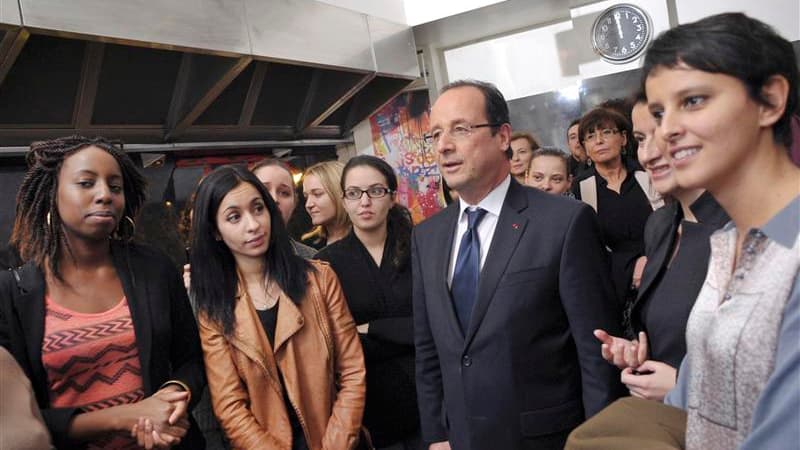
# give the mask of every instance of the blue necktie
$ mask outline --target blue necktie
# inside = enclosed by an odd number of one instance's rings
[[[462,237],[457,256],[451,287],[451,291],[457,315],[462,331],[466,332],[468,327],[473,306],[476,300],[480,270],[480,245],[477,227],[487,211],[479,208],[474,210],[465,210],[468,217],[468,228]]]

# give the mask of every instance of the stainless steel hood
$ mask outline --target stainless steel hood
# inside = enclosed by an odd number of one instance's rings
[[[0,146],[26,145],[31,141],[75,132],[119,138],[130,143],[249,141],[301,141],[317,139],[343,139],[354,125],[370,115],[419,76],[412,30],[406,26],[311,0],[171,0],[163,3],[149,0],[0,0]]]

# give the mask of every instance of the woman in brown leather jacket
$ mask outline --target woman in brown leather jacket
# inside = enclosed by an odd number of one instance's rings
[[[191,264],[192,270],[191,288],[197,302],[199,326],[213,408],[227,437],[235,448],[284,449],[352,449],[357,445],[365,401],[365,371],[364,360],[355,325],[335,274],[327,264],[307,261],[294,254],[279,211],[265,188],[253,174],[240,167],[223,166],[211,173],[199,186],[194,206]]]

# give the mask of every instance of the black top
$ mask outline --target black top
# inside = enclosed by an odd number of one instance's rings
[[[279,306],[277,302],[273,307],[264,310],[256,309],[257,314],[260,320],[271,346],[274,346],[274,336],[277,323],[278,311]]]
[[[590,160],[587,159],[585,162],[581,162],[570,156],[568,160],[568,170],[569,174],[573,177],[573,183],[577,182],[585,178],[591,174],[591,168],[592,168]]]
[[[611,274],[617,297],[622,304],[626,301],[631,286],[633,271],[636,259],[644,254],[644,228],[649,216],[653,211],[649,200],[637,181],[633,171],[628,169],[626,178],[622,182],[619,193],[607,188],[608,182],[593,169],[597,192],[597,214],[601,229],[601,236],[604,243],[611,251]],[[576,198],[580,199],[580,189],[576,183]]]
[[[650,350],[650,359],[664,362],[677,368],[686,353],[685,330],[688,317],[706,276],[710,252],[710,235],[725,224],[730,219],[710,194],[704,193],[690,207],[699,223],[684,221],[682,211],[677,201],[656,211],[648,222],[645,235],[648,261],[643,276],[638,299],[633,306],[631,317],[634,330],[647,332]],[[679,223],[682,229],[680,240],[676,237]]]
[[[293,406],[288,398],[287,390],[283,390],[284,399],[292,432],[292,450],[308,450],[307,444],[303,430]],[[277,302],[273,307],[263,310],[256,309],[257,314],[270,344],[272,347],[274,344],[274,338],[278,315],[279,304]],[[279,367],[278,369],[281,385],[285,384]]]
[[[339,278],[350,310],[357,324],[369,323],[368,334],[359,334],[364,351],[367,373],[367,398],[365,410],[364,423],[371,434],[376,447],[388,446],[415,433],[419,426],[415,384],[410,261],[395,261],[395,236],[390,232],[387,238],[379,267],[352,230],[348,236],[324,248],[315,257],[330,263]]]
[[[194,408],[206,384],[202,353],[197,327],[180,273],[169,258],[162,252],[143,245],[112,241],[111,252],[113,263],[127,299],[135,332],[145,396],[153,395],[167,380],[180,380],[188,385],[193,394],[189,410]],[[0,275],[0,344],[13,355],[30,380],[45,422],[57,448],[80,448],[81,444],[68,437],[68,429],[73,416],[79,412],[77,408],[51,408],[47,376],[42,361],[42,343],[44,334],[46,282],[42,270],[31,261],[15,271],[3,271]],[[206,447],[202,437],[190,414],[189,419],[192,425],[177,448],[197,449]]]
[[[641,321],[643,325],[643,331],[647,332],[649,345],[649,358],[657,361],[661,361],[677,368],[686,352],[685,332],[687,320],[705,277],[706,272],[697,261],[707,263],[709,248],[709,234],[703,225],[683,220],[681,225],[682,231],[679,250],[671,264],[661,278],[659,285],[653,292],[652,297],[641,307]]]

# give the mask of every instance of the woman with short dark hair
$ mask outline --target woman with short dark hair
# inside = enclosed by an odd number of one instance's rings
[[[800,170],[789,157],[791,115],[798,110],[798,68],[792,45],[764,23],[736,12],[713,16],[667,30],[650,45],[642,72],[649,110],[666,145],[665,154],[682,189],[706,188],[730,217],[732,221],[711,236],[709,264],[705,280],[689,316],[686,333],[687,354],[680,366],[676,387],[665,398],[667,404],[630,400],[617,402],[572,435],[567,448],[596,448],[599,441],[612,448],[763,449],[796,448],[800,437],[800,385],[797,378],[800,365]]]
[[[579,135],[582,144],[593,163],[591,175],[573,184],[573,193],[577,198],[592,206],[597,213],[603,241],[610,252],[611,274],[618,300],[623,306],[631,301],[638,286],[644,265],[644,250],[643,235],[645,223],[651,212],[662,204],[660,197],[652,187],[646,172],[629,170],[624,163],[622,152],[630,136],[626,132],[630,127],[625,117],[614,111],[604,108],[595,108],[583,116],[579,124]]]

